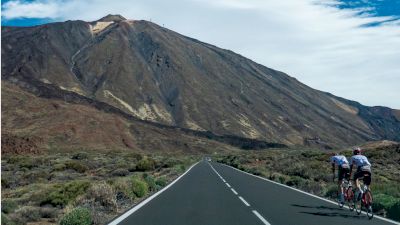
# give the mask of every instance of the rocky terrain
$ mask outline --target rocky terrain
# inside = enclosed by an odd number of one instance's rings
[[[68,112],[70,107],[93,107],[105,113],[115,113],[139,121],[148,121],[140,125],[154,127],[163,126],[193,134],[197,132],[208,139],[210,135],[241,137],[266,143],[254,146],[261,148],[267,143],[279,143],[290,146],[297,145],[330,148],[384,139],[400,140],[400,126],[399,111],[384,107],[369,107],[310,88],[284,73],[263,66],[232,52],[182,35],[147,21],[128,20],[118,15],[109,15],[97,21],[90,22],[80,21],[69,21],[32,27],[2,27],[2,79],[10,90],[17,87],[38,97],[50,99],[45,102],[60,101],[71,103],[57,110]],[[130,138],[123,138],[128,146],[138,137],[129,132],[125,131],[120,134]],[[7,131],[15,133],[13,122],[9,122]],[[248,143],[239,147],[254,148],[253,144]],[[13,99],[5,100],[8,104],[14,104]],[[90,130],[89,123],[84,129]],[[94,110],[90,115],[96,117]],[[230,140],[225,142],[238,142]],[[272,57],[266,53],[266,57]]]

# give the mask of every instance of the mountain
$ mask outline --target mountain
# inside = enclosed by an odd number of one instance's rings
[[[400,112],[386,107],[369,107],[308,87],[287,74],[265,67],[235,53],[182,35],[147,21],[137,20],[128,20],[119,15],[109,15],[97,21],[90,22],[80,21],[68,21],[32,27],[2,27],[2,82],[12,83],[39,96],[49,98],[62,98],[63,94],[80,98],[79,103],[97,102],[98,110],[102,106],[109,107],[140,120],[148,121],[154,125],[182,128],[191,132],[200,132],[223,136],[231,136],[290,145],[304,145],[321,146],[327,148],[357,144],[367,141],[386,139],[400,141]],[[272,57],[266,53],[266,57]]]

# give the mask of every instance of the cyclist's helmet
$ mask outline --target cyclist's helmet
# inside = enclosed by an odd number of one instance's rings
[[[362,151],[361,148],[357,147],[356,146],[353,150],[353,155],[356,155],[361,154]]]

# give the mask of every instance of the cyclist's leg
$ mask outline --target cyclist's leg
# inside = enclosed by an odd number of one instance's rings
[[[344,202],[344,198],[343,183],[343,174],[344,176],[343,172],[344,172],[342,167],[340,166],[339,165],[338,174],[338,181],[339,191],[338,189],[339,196],[339,200],[342,204]]]
[[[357,171],[354,175],[353,179],[357,188],[356,189],[356,195],[354,195],[358,198],[360,198],[362,193],[361,187],[359,179],[363,177],[363,175],[362,171]]]
[[[342,187],[343,179],[343,170],[339,165],[338,172],[338,193],[341,195],[343,195],[343,185]]]
[[[363,180],[365,186],[366,184],[367,189],[371,190],[370,189],[370,185],[372,180],[372,175],[370,171],[364,171],[364,175]]]

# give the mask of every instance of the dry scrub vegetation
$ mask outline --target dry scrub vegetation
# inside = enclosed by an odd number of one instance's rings
[[[56,153],[48,155],[2,155],[2,170],[1,182],[2,188],[2,224],[59,224],[68,225],[80,220],[80,224],[104,224],[150,194],[160,189],[183,172],[190,165],[196,161],[196,157],[189,157],[170,155],[147,155],[135,153],[113,152],[104,153],[84,152],[76,153]]]

